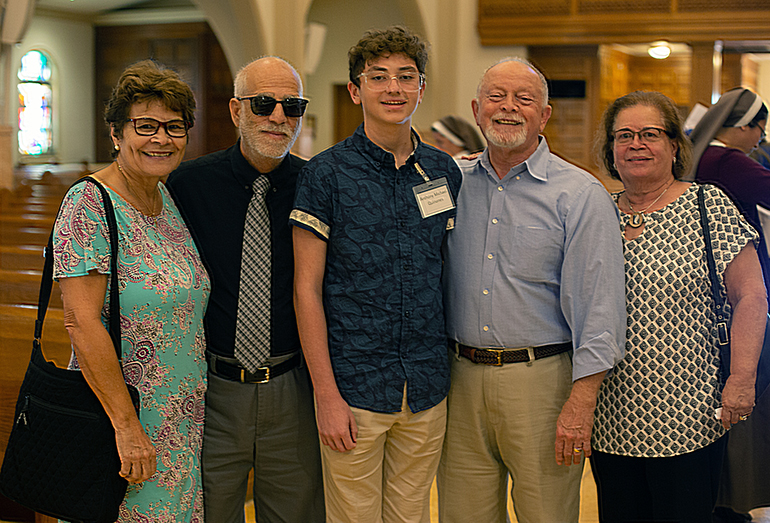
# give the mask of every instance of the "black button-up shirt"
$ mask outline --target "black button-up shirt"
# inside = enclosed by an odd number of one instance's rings
[[[208,349],[221,356],[234,357],[234,342],[237,311],[244,226],[247,209],[252,196],[252,184],[260,173],[250,165],[240,152],[240,141],[229,149],[213,153],[184,163],[170,175],[167,184],[195,240],[212,281],[212,292],[205,318]],[[288,154],[283,162],[274,170],[267,174],[271,186],[266,196],[271,231],[272,251],[271,314],[271,357],[298,351],[300,347],[293,304],[293,249],[291,231],[288,221],[293,202],[298,172],[305,161]]]

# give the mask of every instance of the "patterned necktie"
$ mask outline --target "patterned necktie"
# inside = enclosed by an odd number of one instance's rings
[[[266,193],[270,186],[267,176],[259,175],[253,185],[253,195],[247,210],[244,231],[235,339],[235,356],[241,365],[253,373],[266,360],[270,353],[271,251],[270,225],[265,198]]]

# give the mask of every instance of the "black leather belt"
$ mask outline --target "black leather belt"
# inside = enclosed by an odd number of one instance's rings
[[[252,373],[237,363],[231,362],[210,352],[207,352],[207,360],[209,365],[209,369],[214,375],[227,380],[245,383],[257,384],[266,383],[275,378],[299,366],[301,359],[299,351],[286,360],[273,366],[267,366],[258,368],[256,372]]]
[[[475,363],[498,366],[509,363],[529,362],[548,357],[572,350],[572,343],[570,342],[518,349],[494,348],[479,348],[467,346],[453,340],[450,340],[450,347],[454,348],[459,354]]]

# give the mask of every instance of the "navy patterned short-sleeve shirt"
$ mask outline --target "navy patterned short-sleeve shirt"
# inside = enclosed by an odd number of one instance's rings
[[[425,410],[441,402],[448,392],[449,376],[441,283],[442,269],[441,247],[445,236],[454,227],[455,208],[423,219],[412,188],[425,183],[416,165],[433,181],[445,178],[455,203],[461,182],[461,172],[450,156],[416,140],[415,151],[401,168],[396,169],[394,157],[367,138],[362,125],[351,137],[316,156],[300,172],[291,224],[309,230],[327,243],[327,258],[323,286],[330,356],[338,388],[344,399],[352,406],[379,412],[400,411],[405,381],[407,386],[407,400],[412,412]]]

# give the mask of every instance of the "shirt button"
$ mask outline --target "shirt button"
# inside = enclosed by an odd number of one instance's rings
[[[498,186],[497,189],[499,192],[502,192],[504,188],[502,187],[504,186]]]
[[[489,293],[489,289],[485,289],[481,292],[485,295],[488,295]]]
[[[520,180],[520,176],[516,176],[515,178],[516,180]]]
[[[492,224],[496,224],[498,223],[498,219],[497,218],[493,218],[492,220]]]
[[[487,258],[490,260],[492,260],[494,257],[495,256],[491,253],[487,255]]]
[[[410,311],[405,311],[404,316],[408,318],[410,317]]]
[[[485,325],[484,324],[483,329],[485,332],[489,331],[489,327],[488,325]]]

